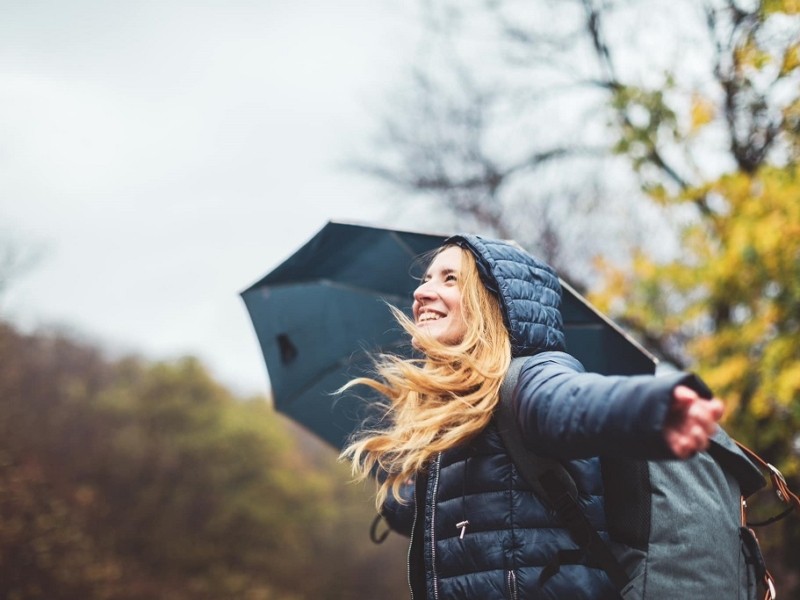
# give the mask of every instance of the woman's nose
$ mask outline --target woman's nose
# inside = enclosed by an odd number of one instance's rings
[[[416,288],[413,294],[414,301],[421,302],[424,300],[432,299],[435,293],[429,281],[428,282],[424,282]]]

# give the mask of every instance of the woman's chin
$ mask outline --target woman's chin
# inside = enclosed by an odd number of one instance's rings
[[[417,333],[414,334],[411,339],[412,346],[417,350],[424,351],[420,340],[424,340],[430,343],[448,346],[454,346],[460,344],[463,340],[463,335],[456,334],[443,329],[438,329],[434,327],[417,326]]]
[[[437,335],[435,333],[429,325],[416,325],[416,331],[411,340],[412,346],[417,350],[423,350],[420,340],[425,340],[429,342],[434,342],[438,341]]]

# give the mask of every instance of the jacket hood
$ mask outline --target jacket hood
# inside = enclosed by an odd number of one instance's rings
[[[455,244],[470,251],[476,257],[481,278],[488,289],[497,294],[511,339],[512,356],[532,355],[544,351],[565,349],[565,341],[561,311],[561,287],[558,276],[552,268],[513,243],[469,234],[459,234],[446,239],[444,244]]]

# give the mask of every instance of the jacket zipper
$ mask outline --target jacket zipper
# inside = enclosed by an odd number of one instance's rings
[[[414,509],[414,513],[407,557],[407,578],[410,595],[410,599],[414,600],[414,591],[412,585],[411,568],[412,552],[414,540],[414,533],[415,531],[420,508],[419,499],[418,488],[415,484],[414,493],[414,498],[415,504]]]
[[[431,555],[433,587],[435,600],[439,599],[438,588],[438,576],[436,570],[436,541],[435,532],[436,510],[438,486],[442,454],[440,452],[437,456],[435,464],[435,468],[433,481],[431,509]]]
[[[518,593],[515,574],[513,570],[509,570],[508,573],[507,583],[510,596],[511,600],[518,600]]]

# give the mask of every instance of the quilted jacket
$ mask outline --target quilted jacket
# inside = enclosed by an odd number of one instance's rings
[[[408,502],[387,501],[381,512],[394,529],[411,536],[408,565],[409,584],[412,599],[444,600],[541,599],[597,600],[620,597],[603,571],[589,562],[548,508],[539,501],[516,470],[493,423],[467,444],[441,453],[403,494]],[[578,361],[566,353],[560,307],[561,292],[558,278],[551,268],[512,244],[464,234],[449,239],[475,254],[484,283],[498,294],[511,337],[513,356],[528,356],[513,396],[527,444],[538,453],[561,460],[577,482],[583,511],[602,536],[606,537],[602,479],[598,454],[653,459],[671,456],[660,433],[675,385],[694,383],[692,375],[612,377],[586,373]]]

